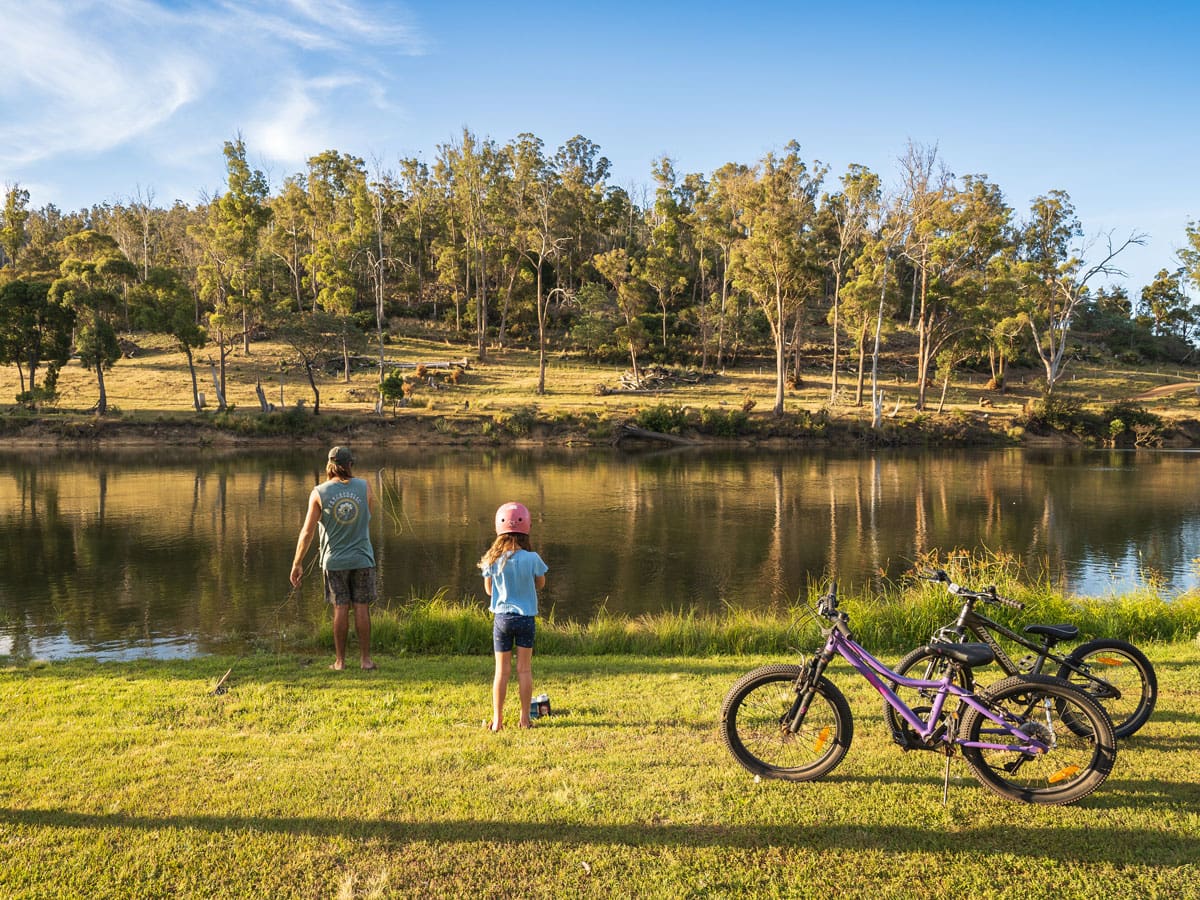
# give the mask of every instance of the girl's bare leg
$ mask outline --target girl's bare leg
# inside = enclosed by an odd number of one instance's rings
[[[499,731],[503,726],[503,708],[506,696],[508,682],[511,675],[511,652],[495,652],[495,672],[493,686],[493,713],[491,727],[492,731]],[[524,712],[528,716],[528,707]]]
[[[532,726],[530,715],[530,707],[532,699],[532,676],[531,661],[533,653],[533,648],[516,647],[517,668],[520,702],[520,727],[528,728]]]

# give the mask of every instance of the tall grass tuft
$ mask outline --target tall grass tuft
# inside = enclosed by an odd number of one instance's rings
[[[612,613],[604,606],[587,621],[560,618],[553,608],[538,618],[538,651],[560,655],[607,655],[690,656],[786,654],[813,649],[820,641],[818,624],[811,611],[824,586],[815,583],[792,605],[763,610],[730,606],[713,613],[677,610],[631,616]],[[1152,587],[1109,598],[1069,598],[1043,577],[1024,582],[1017,559],[1003,554],[981,552],[926,556],[918,562],[917,571],[944,568],[953,581],[976,590],[994,584],[1000,594],[1025,603],[1024,611],[988,606],[985,613],[1019,631],[1025,624],[1070,622],[1080,627],[1081,639],[1103,636],[1142,642],[1200,641],[1200,593],[1195,592],[1167,601]],[[952,622],[960,605],[943,585],[916,578],[875,588],[848,588],[840,593],[841,607],[848,613],[855,636],[868,649],[881,655],[900,654],[927,641],[936,629]],[[491,615],[479,601],[452,600],[442,591],[429,598],[413,598],[395,607],[375,610],[372,621],[372,648],[391,654],[487,655],[491,653]],[[306,646],[328,646],[332,641],[331,627],[327,622]]]

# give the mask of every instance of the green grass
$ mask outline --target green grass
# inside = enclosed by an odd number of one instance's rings
[[[718,615],[704,615],[689,611],[669,611],[632,617],[601,612],[584,622],[559,616],[555,610],[544,611],[538,626],[538,648],[552,655],[609,654],[705,656],[784,652],[813,643],[818,626],[803,604],[813,605],[825,586],[816,584],[790,608],[759,609],[728,608]],[[1126,639],[1139,644],[1188,641],[1200,637],[1200,591],[1166,600],[1152,587],[1110,598],[1069,598],[1046,582],[1031,582],[1015,558],[999,554],[952,554],[947,557],[931,556],[918,562],[917,570],[944,568],[954,581],[978,589],[994,584],[1000,594],[1026,604],[1020,612],[990,605],[980,611],[1019,630],[1024,624],[1070,622],[1080,627],[1081,640],[1100,636]],[[939,583],[916,581],[889,585],[878,591],[849,585],[839,591],[843,608],[850,614],[854,629],[864,645],[875,650],[903,651],[924,643],[937,628],[952,623],[960,605]],[[478,600],[455,601],[441,594],[373,612],[372,647],[388,653],[490,654],[491,616]],[[302,648],[311,651],[332,645],[332,631],[328,621]]]
[[[742,672],[788,655],[708,656],[579,655],[538,649],[534,689],[549,692],[556,714],[533,730],[490,734],[479,723],[488,715],[492,662],[487,656],[377,655],[379,672],[329,672],[328,653],[128,663],[0,661],[0,895],[7,897],[282,897],[493,896],[684,897],[689,896],[910,897],[924,889],[948,896],[1104,897],[1195,896],[1200,856],[1200,791],[1194,771],[1200,745],[1200,647],[1195,642],[1147,646],[1160,678],[1160,706],[1147,727],[1122,745],[1113,776],[1096,794],[1069,808],[1043,808],[1002,801],[975,784],[960,761],[954,761],[949,806],[941,805],[942,757],[902,752],[888,739],[872,688],[839,666],[833,678],[847,692],[858,728],[850,755],[828,778],[811,784],[757,783],[736,765],[718,737],[716,718],[725,691]],[[212,694],[219,677],[232,666],[226,694]]]

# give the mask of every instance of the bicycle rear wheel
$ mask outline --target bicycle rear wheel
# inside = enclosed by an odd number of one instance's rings
[[[1026,753],[1018,748],[1025,742],[970,706],[962,717],[959,736],[968,741],[1001,745],[1004,749],[963,748],[963,757],[977,779],[988,789],[1003,797],[1031,803],[1059,805],[1074,802],[1090,794],[1107,779],[1116,758],[1116,740],[1110,719],[1102,707],[1075,686],[1050,676],[1011,676],[976,694],[991,711],[1048,747],[1044,753]]]
[[[801,728],[793,734],[783,722],[797,701],[797,686],[804,669],[799,665],[777,664],[759,668],[742,677],[729,691],[722,706],[720,730],[725,743],[739,764],[755,775],[794,781],[814,780],[829,772],[840,762],[849,748],[853,737],[853,722],[849,707],[842,693],[824,677],[820,679]]]
[[[1143,653],[1131,644],[1117,639],[1101,638],[1080,645],[1066,659],[1057,674],[1084,690],[1102,705],[1112,720],[1115,734],[1118,738],[1128,737],[1140,729],[1152,714],[1157,698],[1157,681],[1153,667]]]

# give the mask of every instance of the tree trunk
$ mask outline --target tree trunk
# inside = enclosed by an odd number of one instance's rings
[[[306,360],[305,365],[306,374],[314,397],[314,407],[313,416],[319,415],[320,399],[320,393],[315,381],[312,364],[310,361]]]
[[[830,399],[832,404],[836,402],[839,387],[838,380],[839,350],[839,320],[840,310],[839,306],[841,273],[839,264],[835,273],[835,288],[833,304],[832,343],[831,388]]]
[[[781,416],[784,410],[784,393],[786,373],[785,348],[785,329],[783,296],[780,287],[776,285],[775,307],[776,319],[776,325],[774,329],[776,364],[776,389],[773,410],[774,415]]]
[[[193,404],[196,412],[201,410],[198,387],[197,378],[192,351],[190,346],[185,344],[183,348],[187,359],[188,367],[192,385],[193,397]]]
[[[107,404],[106,391],[103,372],[103,366],[102,362],[97,362],[97,369],[99,396],[97,407],[97,414],[101,416],[105,415],[107,411]]]
[[[538,380],[536,393],[540,396],[545,394],[545,321],[546,313],[543,305],[542,292],[543,288],[542,277],[542,261],[539,257],[537,268],[536,283],[536,295],[535,299],[538,319],[539,333],[539,358]]]

